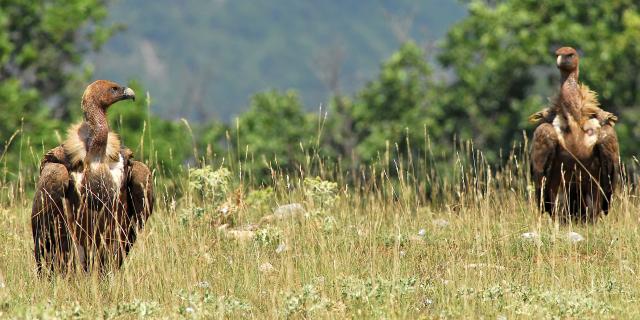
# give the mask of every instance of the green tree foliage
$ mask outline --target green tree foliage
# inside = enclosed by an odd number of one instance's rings
[[[582,51],[580,79],[600,94],[603,107],[622,116],[622,124],[617,127],[621,140],[623,152],[630,143],[640,138],[640,132],[631,130],[631,124],[640,120],[638,111],[631,108],[640,104],[640,63],[637,58],[640,54],[640,4],[632,0],[610,1],[506,0],[502,1],[472,1],[469,5],[469,16],[450,30],[447,36],[439,59],[442,64],[454,72],[455,79],[441,97],[449,119],[463,138],[473,138],[478,147],[495,151],[499,148],[509,149],[512,142],[521,136],[521,130],[527,127],[526,116],[535,110],[544,107],[543,95],[553,95],[559,83],[553,51],[560,46],[573,46]]]
[[[11,145],[6,144],[15,132],[21,142],[28,142],[38,151],[48,148],[59,142],[59,135],[54,134],[57,129],[61,129],[60,122],[55,119],[70,119],[70,110],[79,110],[79,98],[85,88],[82,84],[87,74],[80,67],[85,54],[99,47],[115,29],[110,27],[105,27],[102,22],[106,15],[105,1],[98,0],[42,1],[10,0],[0,0],[0,142],[0,154],[5,153],[6,146],[15,147],[15,138]],[[16,157],[21,152],[6,152],[5,159],[8,170],[14,173],[17,161],[8,160]]]
[[[194,156],[193,151],[195,146],[188,127],[181,122],[166,120],[150,113],[151,101],[145,90],[139,83],[134,81],[129,85],[136,93],[137,97],[134,102],[120,102],[110,107],[108,115],[112,130],[116,131],[125,145],[133,151],[136,159],[145,161],[151,165],[160,164],[163,169],[170,171],[175,171],[189,159]]]
[[[372,161],[379,152],[384,152],[388,141],[392,149],[397,145],[400,150],[406,150],[407,139],[414,142],[422,135],[424,122],[429,120],[429,95],[431,84],[431,69],[426,61],[424,52],[414,42],[407,42],[382,65],[378,78],[368,83],[358,95],[353,111],[355,122],[355,130],[358,137],[357,153],[365,162]]]
[[[107,12],[104,0],[79,0],[61,1],[51,0],[39,1],[17,0],[0,0],[0,63],[0,84],[17,81],[24,90],[17,91],[32,97],[36,91],[41,99],[54,107],[56,118],[68,118],[70,102],[81,92],[77,84],[84,82],[82,78],[84,74],[76,68],[81,64],[85,54],[99,48],[117,28],[103,26],[103,22]]]
[[[33,89],[24,89],[18,80],[14,79],[11,79],[0,82],[0,140],[0,155],[4,152],[5,148],[15,144],[15,140],[10,144],[10,140],[26,133],[37,146],[43,143],[48,145],[53,142],[55,137],[52,135],[47,135],[44,131],[52,132],[58,125],[57,121],[49,119],[48,109],[38,108],[40,100],[37,90]]]
[[[356,95],[353,101],[345,97],[336,97],[332,104],[329,131],[332,135],[329,145],[339,154],[358,163],[371,163],[378,160],[378,155],[383,155],[387,150],[393,153],[397,150],[405,154],[409,148],[414,152],[418,152],[423,145],[425,131],[439,131],[439,126],[436,121],[439,116],[437,107],[431,103],[434,88],[431,76],[431,68],[427,62],[424,51],[413,42],[407,42],[382,65],[378,77],[370,82]]]
[[[334,88],[336,95],[330,103],[327,121],[305,112],[300,97],[294,92],[267,91],[255,95],[251,100],[248,111],[240,115],[237,122],[228,126],[216,121],[193,127],[182,121],[168,121],[152,115],[141,85],[133,83],[139,99],[133,103],[119,103],[110,110],[111,125],[139,158],[172,170],[186,163],[195,163],[218,154],[231,161],[240,160],[244,169],[263,181],[272,170],[307,170],[313,156],[342,158],[349,169],[376,163],[389,150],[392,157],[426,152],[425,132],[430,139],[429,150],[439,155],[451,149],[450,141],[471,139],[492,160],[497,160],[498,150],[509,150],[525,129],[533,129],[526,123],[527,115],[546,106],[545,97],[556,93],[559,82],[553,52],[558,46],[571,45],[581,50],[581,80],[599,93],[604,108],[619,115],[622,121],[616,128],[621,139],[623,155],[628,155],[632,145],[640,138],[640,130],[635,125],[640,119],[640,61],[640,5],[630,0],[602,2],[546,0],[542,1],[525,0],[475,1],[468,3],[469,15],[448,32],[437,57],[442,67],[442,81],[438,81],[425,51],[413,41],[406,42],[381,65],[377,75],[354,95],[342,95],[338,84]],[[99,47],[114,29],[103,25],[104,3],[98,0],[44,1],[35,3],[16,0],[0,0],[0,109],[0,133],[6,142],[20,127],[32,142],[49,147],[60,140],[52,132],[67,125],[51,116],[50,104],[63,121],[79,118],[79,97],[84,86],[77,83],[85,75],[80,68],[82,55]],[[196,74],[192,93],[176,105],[212,105],[203,93],[212,84]],[[436,168],[438,159],[431,157],[420,165]],[[267,64],[269,72],[285,70],[284,66]]]
[[[305,156],[314,142],[313,115],[305,113],[299,97],[294,91],[280,92],[274,90],[256,94],[252,99],[248,111],[244,113],[238,118],[238,122],[233,134],[232,142],[241,159],[245,159],[245,154],[247,155],[245,168],[249,169],[256,174],[263,175],[257,178],[263,178],[271,169],[296,170],[305,163]]]

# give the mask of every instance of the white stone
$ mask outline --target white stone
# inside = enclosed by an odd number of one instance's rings
[[[288,204],[280,206],[274,210],[274,214],[267,215],[261,218],[260,221],[261,224],[275,222],[289,218],[290,219],[295,219],[299,218],[303,216],[305,212],[305,210],[302,204],[296,203],[291,203],[293,204]]]
[[[442,219],[435,219],[434,221],[433,219],[433,224],[439,227],[444,228],[449,226],[449,221]]]
[[[582,241],[586,239],[581,235],[578,233],[574,232],[570,232],[568,233],[567,234],[567,238],[570,242],[575,243],[581,242]]]
[[[282,205],[275,209],[274,214],[276,217],[281,219],[290,217],[294,217],[300,215],[302,215],[305,211],[304,207],[299,203],[291,203],[293,204]]]
[[[278,255],[279,254],[287,250],[287,245],[284,243],[280,243],[276,249],[275,251]]]
[[[468,264],[463,268],[468,269],[492,269],[502,271],[507,270],[504,266],[486,263],[471,263],[473,264]]]
[[[258,269],[259,271],[263,273],[270,273],[274,271],[275,271],[275,269],[271,263],[267,262],[266,262],[262,264],[258,267]]]
[[[523,239],[530,240],[536,240],[540,238],[539,234],[536,232],[526,232],[521,235],[521,236]]]
[[[255,235],[255,232],[246,230],[228,230],[230,231],[226,232],[227,237],[242,241],[245,241],[253,239]]]

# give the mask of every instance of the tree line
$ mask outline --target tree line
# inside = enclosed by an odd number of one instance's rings
[[[598,93],[603,108],[619,116],[618,132],[623,158],[634,156],[640,132],[640,18],[639,4],[632,0],[608,2],[545,0],[475,1],[468,2],[468,16],[452,27],[437,48],[428,50],[412,41],[407,41],[380,66],[377,76],[354,94],[348,95],[336,90],[327,105],[308,112],[295,90],[258,92],[249,100],[249,108],[230,124],[214,120],[199,124],[162,119],[150,113],[150,100],[138,99],[133,106],[124,104],[110,114],[112,127],[122,135],[124,141],[143,158],[154,162],[169,171],[214,155],[245,160],[246,169],[255,171],[265,178],[273,168],[296,171],[313,157],[340,161],[342,170],[377,164],[390,150],[394,157],[429,156],[434,159],[446,157],[455,141],[471,140],[489,161],[498,161],[533,128],[526,123],[528,115],[544,107],[559,85],[553,50],[561,46],[572,46],[581,49],[581,80]],[[9,143],[16,132],[44,150],[59,143],[69,122],[80,118],[78,105],[83,85],[90,80],[90,67],[84,65],[82,57],[101,46],[120,26],[105,25],[106,3],[98,0],[46,1],[0,0],[0,98],[0,135],[4,143],[0,148],[5,166],[11,166],[18,153],[16,141]],[[131,83],[139,94],[145,92],[144,84]]]

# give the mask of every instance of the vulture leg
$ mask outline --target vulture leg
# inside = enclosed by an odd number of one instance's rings
[[[42,274],[43,268],[48,268],[52,271],[57,270],[65,271],[70,267],[72,243],[68,222],[66,218],[64,204],[66,191],[69,186],[69,174],[64,165],[57,163],[45,163],[42,168],[35,195],[32,210],[32,233],[34,241],[34,252],[38,273]]]
[[[620,171],[619,157],[619,147],[617,137],[613,127],[609,125],[604,125],[601,130],[596,148],[601,163],[600,174],[600,186],[603,190],[598,190],[597,197],[598,199],[602,199],[601,204],[601,208],[604,213],[607,214],[609,209],[613,194],[618,183]]]
[[[146,221],[153,211],[153,184],[151,172],[146,165],[138,161],[131,161],[131,165],[127,181],[127,191],[128,211],[127,213],[130,224],[128,229],[127,240],[125,243],[125,255],[128,254],[137,237],[137,232],[143,228]]]
[[[555,157],[558,144],[558,137],[554,127],[548,123],[543,123],[536,128],[533,136],[531,156],[531,173],[534,181],[537,204],[540,205],[542,201],[544,211],[551,213],[554,205],[555,199],[551,196],[555,191],[550,189],[557,189],[556,181],[558,177],[552,177],[551,172],[552,164]]]

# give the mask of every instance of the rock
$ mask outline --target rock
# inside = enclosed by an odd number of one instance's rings
[[[286,244],[284,243],[280,243],[276,249],[275,251],[278,255],[279,254],[286,251],[288,249]]]
[[[493,264],[481,263],[474,264],[476,263],[472,264],[469,264],[465,265],[465,269],[494,269],[499,271],[503,271],[507,269],[503,266]]]
[[[525,241],[535,244],[536,246],[540,246],[542,245],[542,241],[540,235],[536,232],[532,231],[530,232],[526,232],[522,234],[521,233],[521,238]]]
[[[292,204],[282,205],[275,209],[274,214],[277,217],[281,219],[290,217],[304,214],[305,210],[301,203],[293,203]]]
[[[259,229],[259,226],[256,224],[246,224],[241,226],[240,226],[236,228],[236,230],[251,231],[255,231]]]
[[[301,217],[305,214],[305,210],[301,203],[291,203],[293,204],[282,205],[275,209],[273,214],[265,216],[261,218],[260,223],[268,223],[289,218],[290,219],[296,219]]]
[[[250,230],[230,230],[225,233],[228,238],[230,238],[241,241],[246,241],[251,240],[255,237],[255,232]]]
[[[358,228],[356,230],[356,235],[359,237],[366,237],[368,234],[369,233],[365,230]]]
[[[271,273],[275,271],[275,269],[271,263],[267,262],[265,262],[258,267],[258,270],[263,273],[267,274]]]
[[[445,228],[449,226],[449,221],[442,219],[436,219],[431,222],[436,226],[437,226],[441,228]]]
[[[538,233],[534,232],[526,232],[522,234],[521,233],[521,238],[527,240],[538,240],[540,237]]]
[[[586,239],[581,235],[575,232],[570,232],[568,233],[567,234],[567,240],[572,243],[577,243],[582,241]]]

